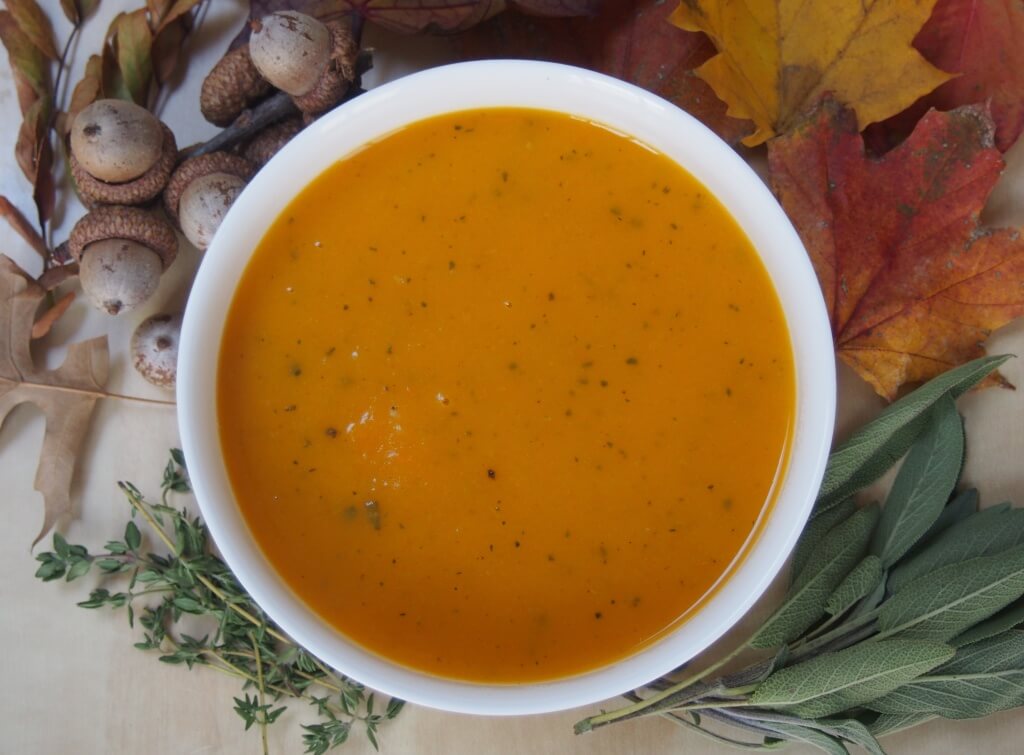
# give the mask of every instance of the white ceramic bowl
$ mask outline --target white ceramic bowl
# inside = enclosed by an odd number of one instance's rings
[[[332,666],[373,688],[424,706],[478,714],[525,714],[546,712],[598,702],[646,683],[697,655],[737,622],[769,585],[784,563],[807,518],[821,480],[832,436],[835,399],[835,378],[830,329],[816,278],[799,237],[765,185],[737,154],[694,118],[649,92],[596,73],[561,65],[516,61],[488,61],[435,68],[386,84],[349,102],[308,127],[271,160],[238,197],[202,261],[185,313],[178,368],[178,414],[184,452],[200,509],[224,558],[253,597],[289,635]],[[223,462],[217,428],[216,395],[217,356],[229,303],[250,255],[285,205],[330,164],[407,124],[442,113],[491,106],[517,106],[552,110],[582,116],[633,136],[677,161],[711,190],[739,222],[762,257],[782,302],[795,356],[797,395],[794,440],[787,471],[778,485],[776,502],[722,583],[697,612],[666,637],[626,659],[591,672],[550,682],[515,685],[484,685],[447,680],[406,668],[360,648],[323,621],[284,584],[262,555],[238,509]]]

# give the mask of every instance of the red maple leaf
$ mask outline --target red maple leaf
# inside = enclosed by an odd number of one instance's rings
[[[867,156],[853,115],[830,100],[804,125],[769,143],[770,180],[774,190],[805,243],[822,287],[831,320],[837,353],[884,397],[894,399],[902,384],[924,380],[982,354],[984,342],[991,332],[1024,313],[1024,239],[1018,229],[989,229],[979,226],[979,215],[1005,163],[993,145],[993,123],[984,106],[965,106],[949,112],[930,111],[904,143],[878,160]]]

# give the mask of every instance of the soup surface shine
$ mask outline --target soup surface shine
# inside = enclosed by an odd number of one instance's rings
[[[231,306],[220,354],[218,396],[221,442],[238,503],[265,556],[298,596],[347,637],[388,659],[440,676],[483,682],[514,683],[558,678],[594,669],[631,654],[672,628],[702,601],[741,553],[784,470],[794,411],[793,359],[783,316],[768,275],[744,234],[713,196],[677,164],[620,134],[559,113],[487,108],[418,122],[327,168],[275,221],[247,266]]]

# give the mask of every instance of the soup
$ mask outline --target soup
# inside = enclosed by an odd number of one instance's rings
[[[545,681],[592,670],[632,654],[687,619],[742,556],[784,473],[794,414],[793,359],[785,321],[770,279],[742,230],[708,191],[677,164],[624,135],[563,114],[523,109],[483,109],[441,116],[413,124],[328,167],[276,219],[249,262],[232,301],[218,361],[218,408],[222,450],[239,507],[268,561],[302,600],[350,640],[397,663],[443,677],[494,683]]]

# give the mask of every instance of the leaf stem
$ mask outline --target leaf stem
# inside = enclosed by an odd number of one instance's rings
[[[828,632],[812,639],[806,639],[793,645],[790,662],[797,660],[813,653],[820,648],[855,633],[859,634],[865,627],[875,620],[879,612],[878,608],[851,619]]]
[[[31,381],[22,381],[22,385],[44,389],[81,395],[87,395],[99,398],[108,398],[164,406],[176,406],[176,401],[146,398],[102,390],[87,389],[55,384],[39,383]]]
[[[683,716],[670,712],[665,712],[660,714],[665,718],[718,744],[723,744],[740,749],[757,750],[776,749],[771,745],[766,745],[762,743],[750,742],[746,742],[729,738],[718,734],[712,731],[687,720]]]
[[[255,658],[255,664],[257,672],[257,686],[259,702],[259,711],[258,721],[260,726],[262,747],[264,755],[269,755],[269,749],[267,735],[267,711],[265,705],[265,685],[263,671],[263,665],[258,644],[252,632],[250,632],[250,640],[252,644]]]
[[[636,717],[656,712],[657,710],[648,710],[702,680],[732,660],[748,647],[743,644],[699,673],[692,675],[652,696],[643,699],[628,706],[587,718],[576,724],[576,733],[581,733],[622,719]]]

